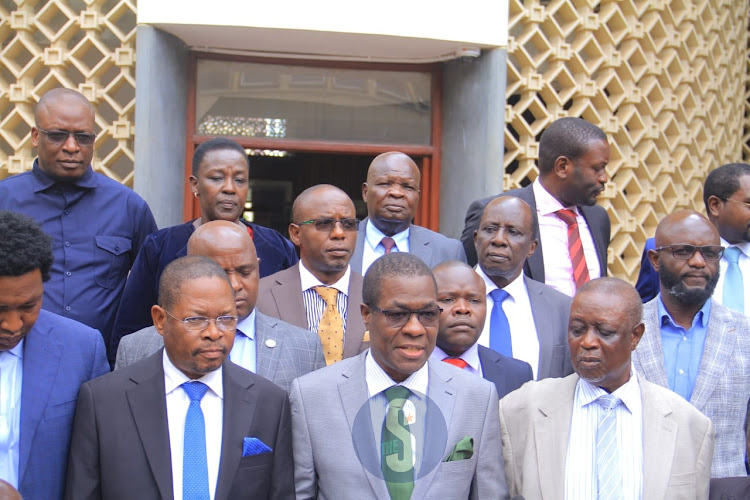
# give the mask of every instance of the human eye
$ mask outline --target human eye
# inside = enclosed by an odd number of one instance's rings
[[[415,191],[416,189],[417,188],[413,185],[406,183],[408,184],[402,184],[402,188],[405,190],[410,191]]]
[[[183,322],[188,328],[194,327],[198,327],[208,323],[208,318],[200,316],[193,317],[188,317],[183,320]]]
[[[346,230],[355,230],[357,227],[357,220],[352,218],[348,218],[350,219],[343,219],[340,221],[343,229]]]
[[[429,310],[423,310],[418,312],[419,317],[423,320],[432,321],[433,321],[437,320],[439,313],[440,312],[436,309],[433,309]]]
[[[384,315],[391,321],[401,321],[405,319],[410,313],[406,311],[396,310],[389,310],[387,311],[383,311]]]
[[[455,300],[451,297],[447,297],[447,296],[445,297],[439,297],[437,300],[438,302],[448,304],[452,303]]]
[[[237,322],[237,318],[236,316],[228,315],[224,315],[216,318],[216,322],[222,326],[231,327]]]
[[[492,225],[490,225],[483,228],[482,227],[482,231],[488,234],[493,234],[497,232],[498,228],[499,227]]]
[[[695,247],[688,245],[678,246],[672,247],[672,252],[675,257],[680,258],[689,259],[693,255],[695,251]]]
[[[573,323],[569,325],[569,333],[573,335],[574,336],[579,336],[585,333],[586,329],[585,325],[581,323]]]
[[[234,181],[236,184],[243,185],[246,183],[247,183],[247,179],[243,177],[238,177],[234,179]]]
[[[69,134],[65,131],[54,130],[52,131],[48,131],[46,134],[50,141],[55,142],[64,142],[67,138]]]
[[[334,222],[334,220],[330,218],[324,218],[322,219],[317,219],[315,222],[315,227],[319,230],[324,231],[328,231],[332,229]]]

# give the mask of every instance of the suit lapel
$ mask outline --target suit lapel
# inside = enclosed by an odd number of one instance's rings
[[[287,270],[280,272],[276,278],[275,284],[269,288],[281,320],[294,325],[298,325],[303,328],[308,329],[307,317],[302,296],[301,279],[299,269],[299,262]]]
[[[347,304],[347,318],[345,328],[345,333],[343,353],[343,358],[348,358],[353,356],[360,352],[365,329],[361,314],[360,307],[362,300],[361,294],[362,284],[362,276],[351,268]]]
[[[361,274],[362,274],[363,250],[365,243],[365,232],[368,219],[366,216],[360,223],[354,252],[350,263],[351,269]]]
[[[537,381],[551,376],[551,372],[554,340],[549,335],[545,336],[539,334],[540,330],[549,322],[547,315],[548,311],[547,306],[542,299],[543,287],[539,286],[535,281],[528,277],[524,277],[525,284],[527,289],[539,344],[539,356]]]
[[[420,258],[429,266],[431,265],[431,261],[432,249],[429,244],[429,239],[425,238],[427,233],[424,229],[418,226],[411,224],[410,226],[409,243],[409,253],[413,254]]]
[[[252,427],[256,409],[259,405],[258,396],[258,391],[252,389],[254,382],[244,383],[237,377],[238,367],[230,362],[224,362],[223,369],[224,399],[222,441],[219,473],[217,481],[215,500],[222,500],[227,499],[242,456],[242,442]]]
[[[586,221],[595,246],[600,267],[601,276],[607,276],[607,249],[609,245],[609,241],[604,241],[604,234],[598,229],[602,226],[596,222],[593,207],[583,206],[578,207],[582,216]]]
[[[162,349],[149,358],[148,369],[131,379],[136,385],[125,392],[152,474],[163,499],[173,499],[171,459],[166,404],[164,373],[162,363]]]
[[[646,327],[645,332],[642,338],[633,354],[633,360],[637,371],[641,374],[649,381],[663,387],[668,388],[668,384],[661,341],[660,326],[660,319],[658,316],[658,309],[657,302],[660,298],[657,297],[643,306],[643,320]]]
[[[19,484],[22,484],[35,433],[43,414],[58,375],[58,369],[63,348],[51,333],[50,328],[42,320],[40,315],[40,319],[24,340],[23,357],[23,376],[22,381],[20,426],[21,428],[19,450]]]
[[[643,379],[639,379],[643,406],[643,442],[648,444],[644,449],[643,463],[644,469],[643,496],[644,500],[657,500],[665,498],[670,474],[666,473],[671,470],[677,436],[677,423],[666,418],[672,411],[670,407],[650,389]]]
[[[555,397],[539,405],[539,413],[532,422],[538,465],[538,481],[542,491],[542,498],[558,498],[564,489],[565,479],[565,466],[570,429],[570,424],[573,408],[573,396],[578,378],[577,374],[565,378],[566,383]]]
[[[716,386],[722,378],[727,359],[731,359],[736,341],[736,326],[732,325],[723,307],[715,302],[712,302],[705,342],[698,373],[690,401],[698,410],[703,411]]]
[[[256,310],[255,324],[256,328],[256,373],[273,382],[279,363],[280,353],[283,346],[284,338],[274,335],[275,320],[265,316]],[[269,339],[275,341],[274,347],[270,347],[266,344]]]
[[[493,383],[496,387],[499,397],[502,398],[501,394],[504,395],[508,393],[507,378],[503,372],[503,369],[499,362],[500,358],[490,349],[480,346],[479,347],[479,355],[483,377],[485,379]]]
[[[534,253],[529,257],[528,257],[524,266],[524,273],[528,276],[544,284],[545,274],[541,238],[539,238],[537,247]],[[532,211],[536,211],[536,204],[532,186],[532,183],[527,186],[519,189],[517,196],[528,203]]]

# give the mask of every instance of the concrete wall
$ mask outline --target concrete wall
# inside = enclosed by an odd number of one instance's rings
[[[461,233],[466,210],[471,202],[477,199],[501,192],[503,175],[505,90],[506,74],[506,49],[485,50],[478,59],[456,60],[444,64],[443,77],[443,118],[441,183],[440,196],[440,231],[449,237],[458,238]]]
[[[147,25],[138,25],[137,30],[136,76],[137,100],[135,119],[135,173],[134,188],[149,204],[159,227],[163,228],[183,222],[184,191],[185,179],[186,116],[189,51],[180,39]]]

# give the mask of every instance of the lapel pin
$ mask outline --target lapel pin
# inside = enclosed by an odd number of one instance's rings
[[[277,344],[275,340],[273,339],[268,339],[265,341],[265,345],[270,348],[274,348],[276,345]]]

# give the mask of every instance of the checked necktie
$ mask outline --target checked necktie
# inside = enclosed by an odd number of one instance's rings
[[[209,500],[208,473],[207,464],[205,423],[200,404],[203,397],[208,390],[208,386],[200,382],[187,382],[180,385],[190,399],[185,421],[183,461],[183,500]]]
[[[343,359],[344,326],[342,318],[338,310],[337,304],[338,290],[335,288],[323,286],[316,286],[314,289],[326,303],[319,325],[318,331],[321,341],[327,366]]]
[[[384,391],[389,403],[381,435],[381,468],[391,500],[409,500],[414,488],[414,451],[412,447],[413,436],[410,431],[410,422],[406,422],[406,418],[403,408],[410,393],[409,389],[402,386],[396,385]]]
[[[599,397],[596,401],[602,408],[603,414],[600,419],[597,431],[597,478],[598,500],[617,500],[622,499],[623,495],[622,475],[620,465],[620,454],[617,439],[617,417],[615,409],[622,402],[619,398],[610,394],[606,394]]]
[[[572,210],[566,209],[562,209],[555,212],[556,215],[568,225],[568,244],[570,257],[573,269],[573,275],[576,285],[577,290],[590,279],[579,231],[576,215]]]

